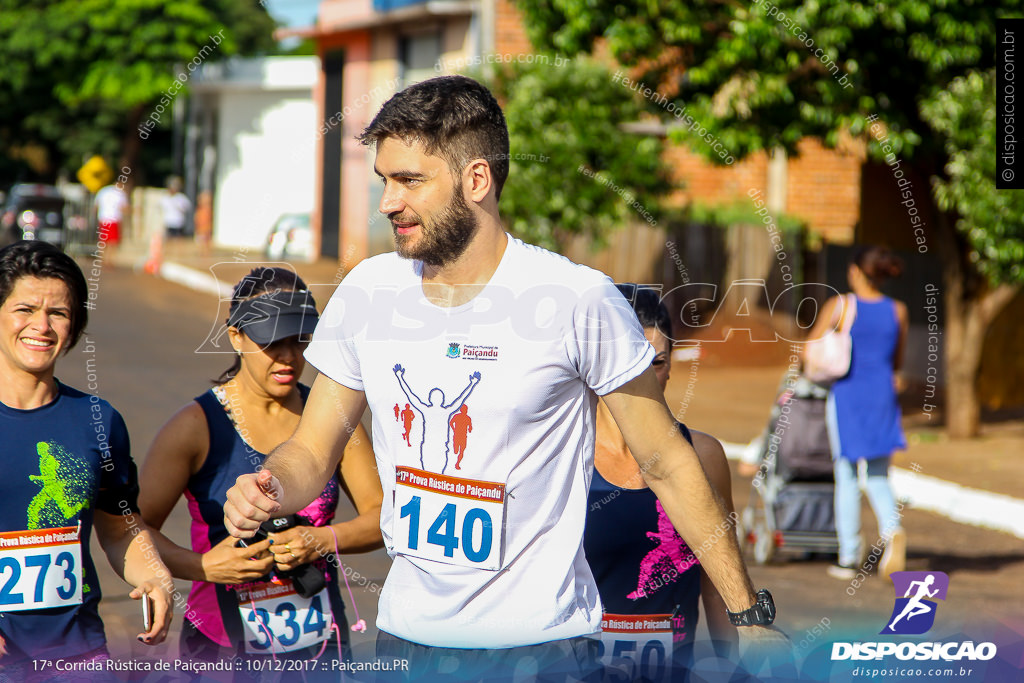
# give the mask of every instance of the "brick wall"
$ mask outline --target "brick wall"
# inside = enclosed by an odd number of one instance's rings
[[[787,167],[787,213],[806,220],[812,230],[829,241],[847,244],[853,241],[855,228],[860,218],[861,170],[865,157],[865,144],[849,140],[843,142],[834,150],[828,150],[818,140],[806,138],[799,143],[799,155],[790,158]]]
[[[694,202],[711,205],[718,205],[748,201],[746,194],[751,188],[765,189],[767,180],[767,155],[759,152],[740,162],[727,166],[720,166],[709,162],[686,146],[668,143],[665,152],[665,160],[673,170],[673,180],[683,187],[668,200],[674,205],[684,205]]]
[[[495,25],[494,50],[496,54],[507,55],[529,54],[534,51],[527,37],[523,24],[521,15],[514,5],[510,0],[495,0]]]

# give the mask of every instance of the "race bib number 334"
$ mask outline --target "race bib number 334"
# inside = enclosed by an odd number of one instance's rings
[[[501,565],[504,531],[505,484],[457,478],[407,467],[397,467],[396,472],[396,486],[393,537],[398,553],[470,568],[497,570]]]
[[[333,615],[326,589],[311,598],[304,598],[297,593],[290,579],[285,579],[278,584],[265,582],[238,591],[239,608],[243,624],[249,632],[245,644],[245,653],[250,654],[273,654],[292,651],[318,645],[329,636],[333,621]]]
[[[82,604],[81,557],[80,532],[77,527],[56,528],[24,531],[0,532],[0,612],[13,612]]]

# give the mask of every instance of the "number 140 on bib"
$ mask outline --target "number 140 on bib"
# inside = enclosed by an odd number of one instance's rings
[[[393,538],[398,553],[465,567],[490,570],[499,570],[503,537],[503,505],[445,495],[438,492],[419,490],[398,486],[396,492],[396,512]]]

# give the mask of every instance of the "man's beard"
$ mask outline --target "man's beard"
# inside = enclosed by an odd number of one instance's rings
[[[458,259],[465,251],[479,224],[477,219],[461,195],[461,188],[456,187],[448,204],[433,217],[424,219],[413,212],[411,218],[401,214],[389,216],[393,224],[396,219],[403,223],[412,222],[419,224],[419,235],[400,235],[394,227],[396,250],[400,257],[421,261],[433,267],[444,267]],[[417,236],[418,240],[414,245],[409,243]]]

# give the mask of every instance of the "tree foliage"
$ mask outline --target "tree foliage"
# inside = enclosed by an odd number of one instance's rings
[[[919,114],[919,104],[971,69],[990,67],[994,61],[995,17],[1020,13],[1021,0],[883,0],[871,3],[806,0],[757,0],[735,3],[701,0],[690,2],[645,2],[633,7],[613,0],[519,0],[532,41],[540,47],[572,55],[591,52],[600,38],[620,63],[639,68],[645,82],[678,99],[738,157],[780,145],[792,152],[803,137],[814,136],[833,146],[843,130],[859,136],[865,129],[865,115],[877,114],[888,126],[890,145],[906,159],[920,149],[922,154],[942,153]],[[869,152],[879,160],[882,156],[876,141],[870,141]],[[715,162],[717,158],[699,145],[693,147]]]
[[[995,67],[996,19],[1021,15],[1024,0],[879,0],[865,3],[834,0],[780,0],[659,2],[645,1],[627,6],[615,0],[517,0],[535,46],[571,55],[606,50],[647,84],[682,106],[738,158],[780,146],[792,154],[803,137],[814,137],[833,147],[848,133],[865,141],[871,158],[886,159],[880,142],[866,131],[875,119],[884,125],[888,150],[934,182],[934,237],[942,263],[945,289],[947,406],[946,417],[953,437],[977,434],[980,411],[975,384],[987,328],[1020,290],[1023,210],[1019,191],[995,191],[991,85],[974,72],[988,73]],[[690,148],[716,163],[720,159],[695,139]]]
[[[661,159],[663,141],[656,137],[635,135],[623,131],[617,123],[637,120],[643,108],[633,92],[613,83],[607,68],[583,59],[556,66],[553,59],[542,56],[531,63],[504,64],[488,72],[472,74],[487,84],[502,103],[508,125],[511,145],[510,175],[501,195],[501,212],[512,231],[530,242],[554,249],[563,248],[569,235],[584,234],[600,246],[610,230],[639,221],[657,222],[659,197],[669,189],[666,170]]]
[[[972,248],[971,259],[993,287],[1000,282],[1024,283],[1024,190],[996,190],[996,111],[994,70],[983,72],[974,71],[953,80],[950,85],[922,105],[922,114],[931,127],[943,137],[948,158],[945,178],[937,178],[934,183],[935,195],[939,208],[958,214],[957,226]]]
[[[272,49],[274,22],[260,5],[229,0],[35,0],[29,4],[21,0],[0,0],[0,104],[0,155],[12,154],[12,149],[36,144],[48,150],[53,167],[77,168],[84,154],[100,153],[113,158],[130,124],[127,120],[158,100],[186,65],[208,45],[215,47],[202,56],[213,61],[242,52],[252,53]],[[213,45],[216,34],[221,43]]]

